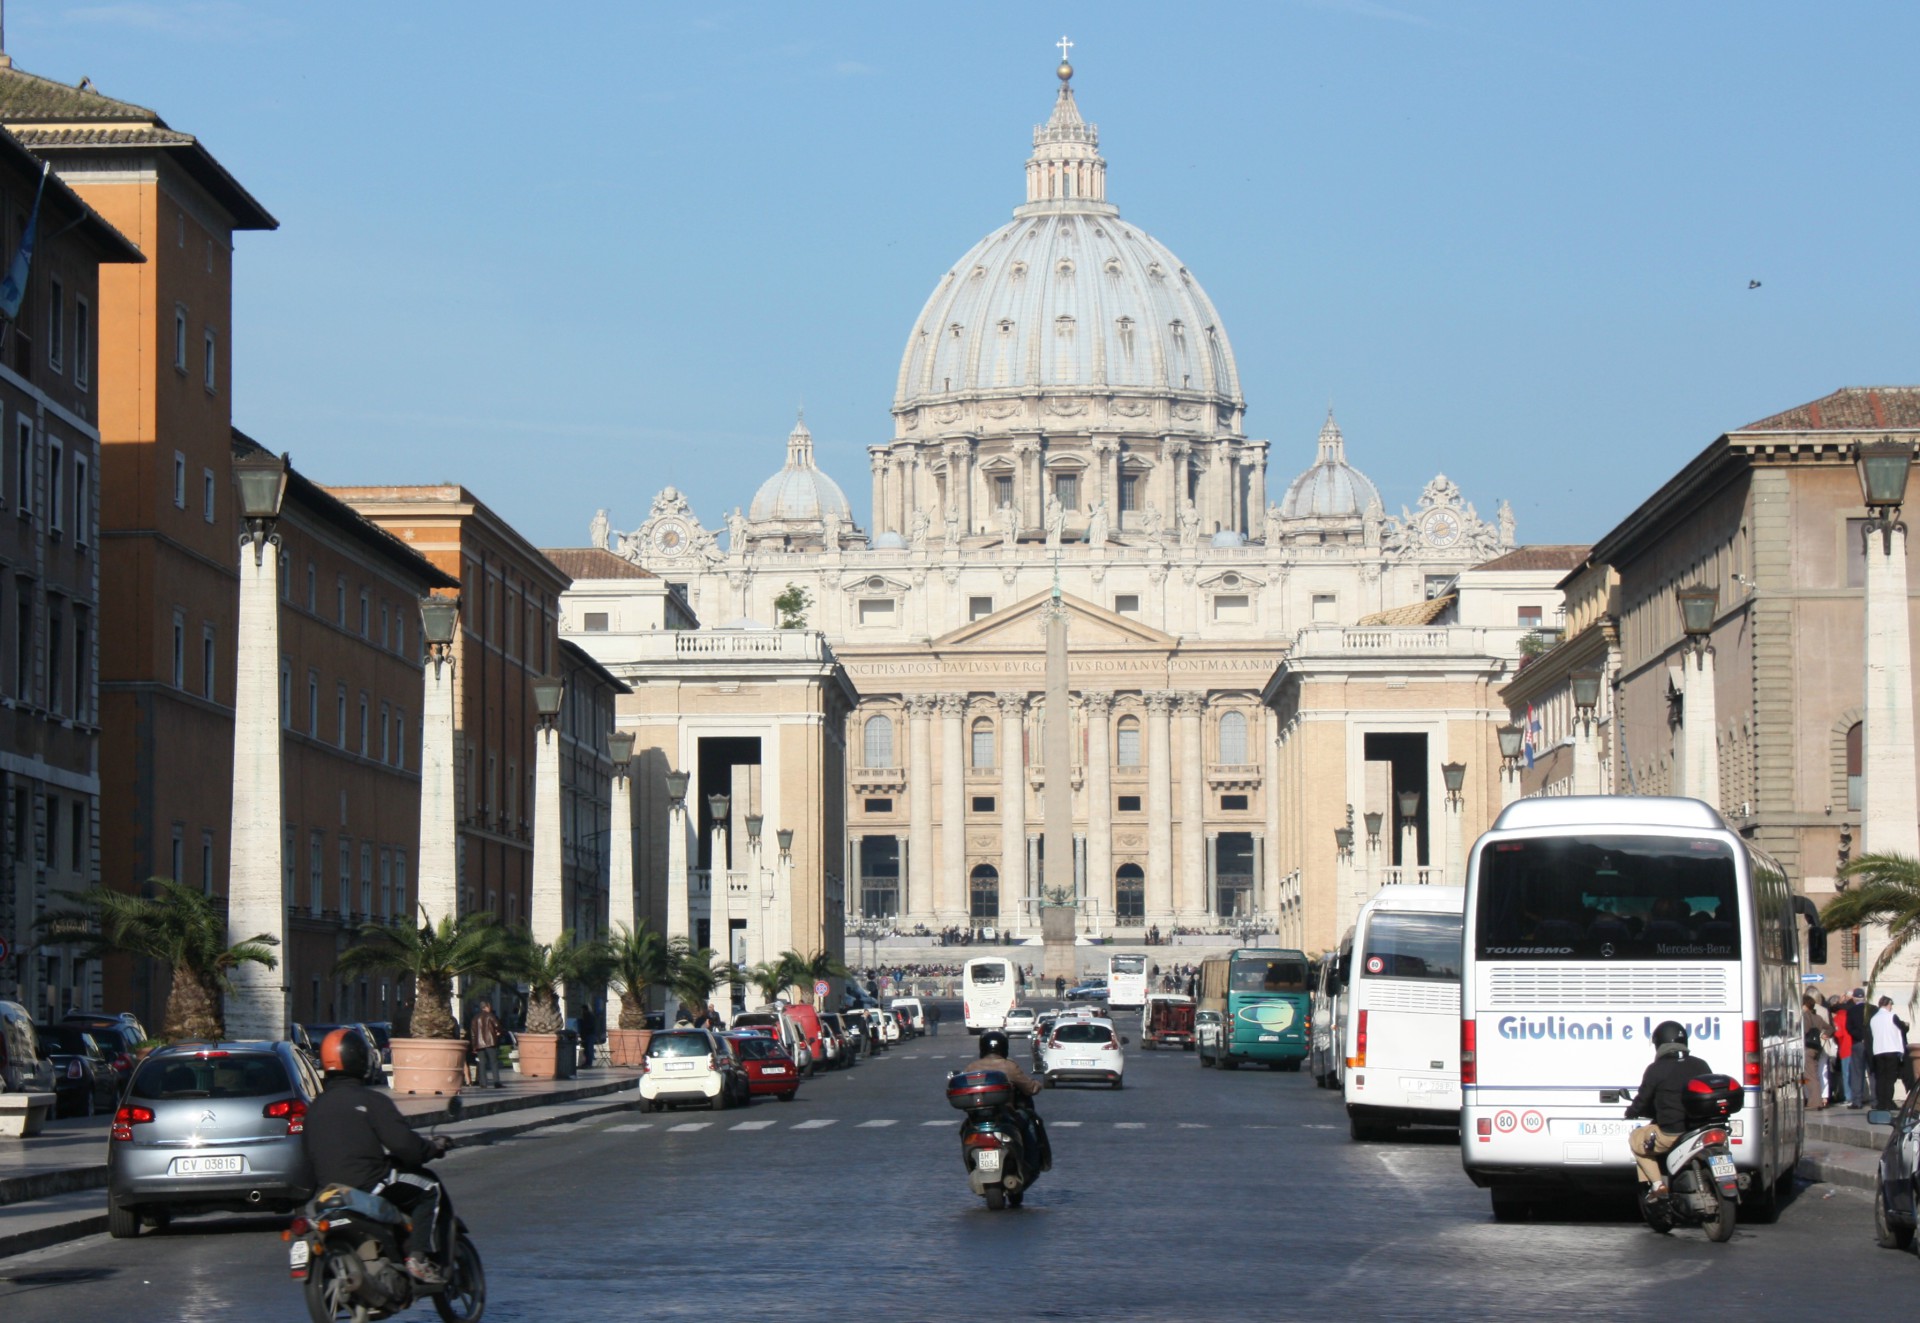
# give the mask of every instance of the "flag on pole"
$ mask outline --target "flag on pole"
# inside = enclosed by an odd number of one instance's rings
[[[50,164],[43,162],[43,170],[21,242],[4,279],[0,281],[0,314],[10,322],[16,320],[25,296],[36,235],[39,206]]]
[[[1533,705],[1529,704],[1523,744],[1523,749],[1528,769],[1534,768],[1536,747],[1542,736],[1542,730],[1539,715]]]

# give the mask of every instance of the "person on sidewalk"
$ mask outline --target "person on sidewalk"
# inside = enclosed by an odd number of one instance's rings
[[[476,1083],[478,1087],[501,1088],[498,1049],[501,1025],[490,1003],[482,1001],[472,1017],[469,1032],[469,1044],[476,1061]]]
[[[938,1036],[941,1012],[937,1003],[929,1001],[926,1008],[926,1019],[929,1025],[931,1036]]]
[[[1805,1067],[1803,1075],[1803,1085],[1809,1110],[1825,1109],[1828,1093],[1827,1067],[1832,1046],[1831,1023],[1816,998],[1810,994],[1803,994],[1803,1020],[1805,1036]]]
[[[1874,1108],[1890,1112],[1894,1106],[1894,1084],[1899,1075],[1901,1063],[1906,1057],[1906,1024],[1894,1014],[1892,996],[1882,996],[1870,1023],[1871,1046],[1874,1087]]]
[[[1851,1050],[1851,1040],[1847,1033],[1844,1012],[1845,1000],[1837,996],[1829,1001],[1827,1009],[1834,1036],[1834,1045],[1828,1064],[1830,1087],[1829,1104],[1839,1106],[1852,1101],[1847,1079],[1848,1073],[1847,1066]]]
[[[1847,1066],[1848,1108],[1857,1110],[1867,1106],[1869,1095],[1869,1063],[1873,1051],[1869,1026],[1869,1010],[1864,987],[1855,987],[1844,1009],[1848,1035],[1851,1041],[1851,1051]]]

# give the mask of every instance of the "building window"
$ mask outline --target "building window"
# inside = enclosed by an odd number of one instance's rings
[[[1313,594],[1311,601],[1312,612],[1311,616],[1313,623],[1333,623],[1337,617],[1337,596],[1333,594]]]
[[[360,903],[359,912],[370,917],[372,913],[374,880],[374,848],[372,844],[363,842],[360,847]]]
[[[402,611],[396,608],[394,614],[393,637],[393,650],[397,655],[404,656],[406,647],[406,618]]]
[[[992,614],[994,607],[994,602],[992,596],[971,596],[968,600],[968,621],[978,621]]]
[[[204,895],[212,895],[214,890],[215,858],[214,836],[211,831],[203,831],[201,843],[201,878]]]
[[[49,593],[47,611],[47,656],[48,708],[57,715],[64,712],[64,662],[63,653],[65,623],[59,598]]]
[[[339,908],[338,912],[343,921],[349,919],[353,912],[352,903],[352,846],[350,840],[344,836],[338,841],[337,864],[337,877]]]
[[[585,632],[600,633],[609,632],[609,613],[603,612],[590,612],[584,614],[584,628]]]
[[[1117,922],[1133,924],[1144,922],[1144,872],[1139,865],[1126,864],[1117,868],[1115,876],[1115,917]]]
[[[215,698],[216,667],[215,662],[215,635],[213,625],[203,625],[203,646],[202,650],[203,674],[202,697],[211,701]]]
[[[15,661],[16,695],[30,707],[34,697],[34,651],[37,617],[34,581],[22,577],[16,581],[16,640]]]
[[[396,710],[394,721],[394,745],[393,766],[405,770],[405,754],[407,750],[406,737],[406,719],[403,711]]]
[[[389,605],[383,601],[380,607],[380,644],[383,649],[391,649],[391,625]]]
[[[1454,581],[1454,575],[1435,575],[1429,574],[1424,577],[1424,596],[1426,600],[1433,600],[1446,594]]]
[[[85,391],[90,385],[92,337],[90,305],[86,299],[77,297],[75,303],[74,383],[77,388]]]
[[[347,625],[347,590],[345,577],[336,578],[336,619],[339,627],[345,629]]]
[[[203,375],[203,385],[207,391],[215,391],[217,384],[217,337],[213,330],[209,329],[204,332],[203,346],[204,352]]]
[[[282,728],[286,730],[292,730],[292,711],[293,691],[292,687],[293,671],[291,659],[282,657],[280,671],[280,717]]]
[[[392,751],[390,740],[390,709],[388,703],[383,701],[380,706],[380,726],[382,737],[380,758],[383,763],[390,763]]]
[[[992,479],[994,488],[994,508],[1010,507],[1013,503],[1013,492],[1014,482],[1012,474],[995,474]]]
[[[211,468],[204,468],[203,473],[203,520],[210,525],[216,521],[216,484],[214,472]]]
[[[1246,811],[1249,806],[1249,797],[1245,794],[1223,794],[1220,798],[1220,807],[1222,811]]]
[[[863,626],[887,627],[893,625],[895,617],[895,602],[891,599],[861,599],[858,604],[858,623]]]
[[[1863,724],[1857,721],[1849,727],[1846,734],[1846,780],[1848,809],[1858,811],[1864,808]]]
[[[1114,600],[1114,610],[1116,614],[1131,618],[1138,618],[1140,614],[1140,597],[1136,594],[1117,594]]]
[[[69,816],[70,832],[69,868],[84,877],[91,875],[89,843],[89,802],[84,799],[75,799]]]
[[[336,735],[338,747],[344,751],[347,747],[348,719],[348,697],[346,684],[338,684],[336,692]]]
[[[65,496],[64,481],[63,446],[56,440],[50,439],[48,447],[48,463],[47,480],[49,529],[57,536],[63,529]]]
[[[316,831],[310,835],[309,850],[309,911],[311,916],[317,917],[322,913],[324,902],[324,834]]]
[[[65,301],[64,285],[58,278],[49,280],[48,337],[47,351],[49,367],[56,373],[63,371],[64,359],[63,351],[65,331],[64,321]]]
[[[1247,762],[1247,721],[1244,713],[1230,709],[1221,715],[1218,728],[1219,752],[1218,761],[1223,764],[1242,765]]]
[[[990,718],[979,718],[972,724],[971,733],[970,766],[980,770],[991,770],[995,765],[995,728]]]
[[[21,518],[30,518],[33,512],[34,429],[31,420],[23,417],[17,421],[15,493],[16,507]],[[176,456],[178,462],[184,463]]]
[[[971,801],[971,811],[977,813],[990,814],[996,811],[996,799],[992,796],[972,796]]]
[[[358,751],[362,757],[368,756],[370,745],[370,708],[368,696],[363,691],[359,700],[359,732]]]
[[[91,718],[91,643],[89,613],[87,607],[76,605],[74,609],[73,696],[73,713],[77,719],[85,721]]]
[[[175,611],[173,621],[172,674],[174,688],[185,690],[185,630],[184,613]]]
[[[1245,622],[1251,618],[1250,599],[1247,594],[1220,594],[1213,598],[1213,612],[1215,621],[1224,623]]]
[[[1522,605],[1517,608],[1517,625],[1521,628],[1531,630],[1538,630],[1543,622],[1543,607],[1536,605]]]
[[[369,595],[363,590],[359,595],[359,634],[364,639],[371,639],[371,609]]]
[[[379,914],[382,919],[390,919],[393,913],[392,858],[391,851],[383,848],[379,853]]]
[[[1118,724],[1116,744],[1116,765],[1126,768],[1138,768],[1141,764],[1141,727],[1138,719],[1132,716],[1124,716]]]
[[[1079,474],[1063,472],[1055,475],[1054,484],[1055,497],[1066,511],[1076,511],[1079,507],[1078,487],[1079,483]]]
[[[74,461],[73,498],[73,542],[76,547],[84,550],[91,542],[91,508],[90,465],[87,457],[76,455]]]
[[[863,766],[870,768],[890,768],[894,766],[893,722],[887,715],[873,715],[865,722],[863,730]]]
[[[971,921],[975,927],[995,926],[999,923],[998,884],[998,872],[991,864],[981,864],[972,868],[969,879],[969,913]]]
[[[870,797],[864,800],[864,811],[869,814],[890,814],[893,810],[893,799],[881,797],[880,798]]]
[[[1140,796],[1134,795],[1122,795],[1117,797],[1117,811],[1124,813],[1137,813],[1142,811],[1141,805],[1142,801]]]
[[[174,368],[183,375],[187,370],[188,315],[184,306],[177,305],[175,312],[175,325]]]
[[[310,738],[318,738],[318,702],[320,687],[318,672],[310,670],[308,678],[308,718],[307,733]]]
[[[185,882],[185,825],[176,821],[171,829],[169,879],[178,882]]]
[[[184,454],[176,451],[174,455],[173,492],[173,502],[176,508],[184,510],[186,506],[187,493],[186,460]]]
[[[408,889],[408,858],[406,850],[396,850],[394,854],[393,877],[393,899],[396,917],[411,914]]]
[[[309,561],[306,567],[306,608],[310,613],[317,614],[317,568],[313,562]]]
[[[1119,506],[1121,513],[1137,512],[1140,508],[1139,497],[1140,475],[1122,472],[1119,481]]]

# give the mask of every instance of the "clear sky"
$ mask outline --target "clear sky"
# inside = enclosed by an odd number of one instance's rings
[[[20,67],[149,106],[205,143],[283,224],[237,245],[235,422],[324,482],[463,482],[541,545],[581,545],[596,506],[630,530],[664,484],[681,486],[710,527],[779,466],[795,405],[803,399],[821,458],[868,522],[867,445],[888,439],[894,378],[912,321],[947,267],[1021,202],[1031,128],[1050,110],[1057,37],[1071,35],[1082,111],[1099,126],[1112,200],[1183,259],[1218,305],[1239,363],[1251,435],[1272,440],[1277,480],[1307,465],[1330,398],[1358,464],[1396,511],[1443,469],[1486,514],[1510,498],[1525,542],[1598,537],[1719,433],[1847,385],[1920,383],[1915,144],[1920,7],[1911,4],[1493,3],[1480,0],[1266,0],[1262,3],[575,4],[11,0],[5,45]]]

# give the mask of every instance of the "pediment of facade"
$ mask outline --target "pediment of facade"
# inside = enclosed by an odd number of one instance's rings
[[[1035,650],[1045,648],[1045,607],[1051,596],[1049,591],[1018,602],[933,640],[932,650]],[[1097,648],[1127,648],[1172,652],[1179,642],[1172,636],[1070,594],[1063,594],[1063,601],[1069,613],[1068,639],[1070,651]]]

